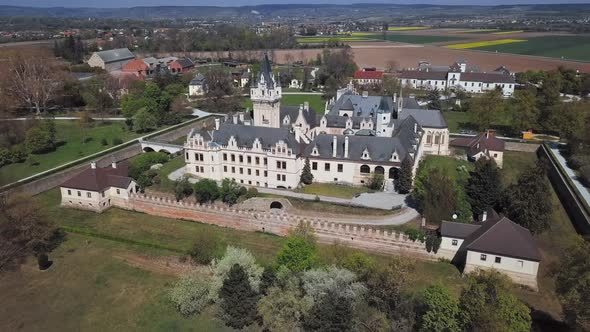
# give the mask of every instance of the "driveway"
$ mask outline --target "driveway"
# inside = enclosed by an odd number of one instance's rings
[[[377,193],[364,193],[357,197],[350,199],[301,193],[294,192],[289,190],[256,187],[257,191],[263,193],[309,200],[313,200],[318,196],[322,202],[326,202],[347,205],[355,205],[370,208],[389,210],[395,207],[401,206],[403,207],[400,213],[393,216],[375,217],[377,216],[365,217],[361,216],[335,220],[333,221],[352,224],[375,225],[399,225],[404,224],[414,219],[420,215],[414,208],[410,207],[406,204],[406,200],[407,196],[394,193],[379,192]],[[170,173],[167,177],[173,181],[181,178],[185,172],[185,166]],[[194,183],[200,181],[195,178],[189,178],[189,182]]]

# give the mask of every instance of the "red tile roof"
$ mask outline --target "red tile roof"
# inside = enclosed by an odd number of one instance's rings
[[[116,167],[118,168],[113,168],[109,167],[105,168],[89,168],[64,182],[60,187],[93,191],[102,191],[110,187],[123,188],[127,188],[132,179],[127,176],[128,172],[128,166],[126,163],[122,163]]]
[[[130,61],[123,66],[122,71],[125,72],[132,72],[134,73],[145,72],[149,70],[149,66],[142,60],[144,59],[137,59]]]
[[[357,70],[354,75],[354,79],[382,79],[383,75],[383,71],[367,71]]]

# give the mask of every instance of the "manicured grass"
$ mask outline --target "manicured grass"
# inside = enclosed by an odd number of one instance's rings
[[[184,155],[180,155],[175,157],[169,161],[163,164],[162,168],[157,171],[160,182],[149,187],[149,189],[158,191],[174,193],[174,181],[170,180],[167,176],[172,172],[186,165]]]
[[[420,173],[424,172],[428,172],[436,167],[453,180],[459,180],[460,184],[465,182],[469,176],[469,171],[473,169],[473,163],[464,160],[460,160],[455,158],[446,156],[442,156],[430,155],[421,161],[420,168]]]
[[[590,35],[577,35],[575,36],[553,36],[537,37],[531,38],[524,42],[492,46],[480,45],[474,49],[485,51],[508,53],[541,56],[556,58],[560,58],[585,61],[590,61]]]
[[[349,186],[332,184],[318,183],[313,183],[313,184],[304,186],[304,187],[297,191],[302,193],[318,195],[323,196],[327,196],[343,198],[352,198],[358,194],[368,192],[368,188],[359,186]]]
[[[469,130],[473,130],[477,131],[477,126],[471,120],[471,115],[467,112],[458,112],[449,111],[443,112],[443,116],[444,116],[447,122],[449,129],[450,133],[459,133],[463,129]],[[491,128],[496,129],[498,134],[504,136],[509,134],[507,130],[510,125],[510,114],[507,112],[497,114],[496,120],[492,122]]]
[[[0,185],[7,184],[66,163],[100,151],[108,148],[113,147],[112,142],[113,138],[119,138],[124,141],[140,136],[139,134],[129,131],[125,128],[125,124],[121,121],[108,123],[103,123],[98,121],[94,123],[93,127],[84,129],[80,128],[77,121],[61,120],[55,120],[56,126],[58,146],[54,151],[42,154],[30,155],[29,159],[33,158],[40,165],[33,166],[28,160],[24,163],[12,164],[0,168]],[[103,138],[107,140],[108,146],[102,146],[101,141]],[[87,142],[82,142],[84,137]]]
[[[360,215],[383,216],[392,214],[392,211],[380,209],[375,209],[362,207],[341,205],[322,201],[308,200],[279,195],[267,194],[259,194],[258,197],[275,197],[287,199],[297,209],[303,211],[314,211],[333,214],[356,215]]]
[[[305,101],[309,102],[309,106],[318,114],[324,114],[325,102],[320,95],[296,94],[291,94],[289,95],[283,95],[281,101],[281,105],[298,106],[304,104]],[[253,107],[252,102],[249,98],[245,98],[243,103],[243,107],[252,110]]]
[[[500,39],[498,40],[483,41],[453,44],[444,46],[445,48],[458,49],[471,49],[478,48],[495,46],[509,44],[526,42],[528,40],[514,39]]]

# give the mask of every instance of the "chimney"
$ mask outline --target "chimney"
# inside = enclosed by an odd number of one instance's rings
[[[307,101],[305,101],[303,107],[304,105],[304,110],[309,111],[309,102]]]
[[[363,90],[362,95],[363,98],[367,98],[368,96],[368,91],[364,91]]]
[[[97,167],[96,168],[96,163],[97,162],[93,161],[89,164],[91,165],[91,169],[96,169]]]
[[[484,211],[482,215],[482,222],[485,222],[487,219],[487,211]]]
[[[238,116],[234,114],[233,117],[233,122],[234,124],[238,124]]]
[[[348,158],[349,146],[349,137],[347,136],[345,136],[344,149],[344,158]]]
[[[489,138],[493,138],[495,135],[495,131],[490,129],[487,129],[486,132],[486,136],[487,140]]]
[[[417,133],[417,123],[414,123],[414,132]]]
[[[393,98],[393,103],[396,103],[397,101],[397,93],[394,93]]]
[[[300,127],[294,127],[295,140],[299,143],[301,139],[301,131]]]
[[[219,118],[215,118],[215,130],[219,130],[220,126],[220,120]]]
[[[328,108],[329,103],[327,100],[325,103],[325,114],[328,114],[329,112],[329,106]]]
[[[113,160],[111,164],[111,166],[114,170],[115,169],[117,168],[117,164],[116,161]]]
[[[337,155],[337,137],[335,134],[333,137],[333,141],[332,145],[333,149],[333,157],[335,158]]]
[[[240,112],[239,115],[240,122],[244,122],[245,116],[243,112]]]

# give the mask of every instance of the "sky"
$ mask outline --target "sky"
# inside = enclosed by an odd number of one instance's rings
[[[23,0],[16,1],[12,0],[0,0],[0,5],[22,6],[33,7],[86,7],[109,8],[118,8],[140,6],[234,6],[266,4],[309,3],[315,4],[322,3],[342,4],[359,3],[380,3],[403,4],[437,4],[460,5],[468,4],[471,5],[486,5],[523,4],[573,3],[588,3],[590,0],[488,0],[484,1],[478,0],[397,0],[393,1],[381,0],[272,0],[251,0],[247,1],[241,0],[103,0],[99,1],[93,0]]]

